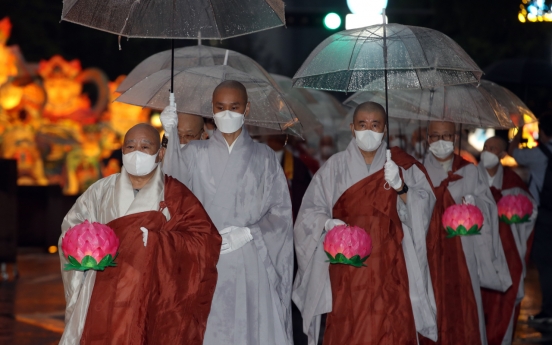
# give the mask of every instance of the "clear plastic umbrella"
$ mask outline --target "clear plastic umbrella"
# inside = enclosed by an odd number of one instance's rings
[[[403,119],[407,121],[428,121],[433,120],[448,121],[465,125],[469,127],[502,129],[516,127],[511,120],[506,106],[504,106],[484,88],[473,84],[446,86],[433,89],[401,90],[389,90],[387,94],[389,106],[389,118]],[[356,93],[347,99],[343,104],[353,107],[364,102],[371,101],[385,105],[386,97],[385,91],[363,91]]]
[[[212,108],[212,95],[214,90],[222,81],[229,80],[239,81],[246,87],[251,104],[250,112],[245,121],[246,124],[283,131],[292,127],[300,126],[300,122],[294,114],[283,94],[268,82],[257,78],[226,65],[216,65],[218,66],[196,67],[174,73],[174,87],[178,112],[198,115],[209,118],[213,117]],[[166,98],[166,90],[170,87],[171,75],[171,70],[161,70],[149,76],[129,89],[118,97],[116,101],[161,110],[167,105]],[[301,130],[295,130],[296,134]]]
[[[521,127],[527,123],[533,123],[538,121],[536,117],[531,110],[527,107],[523,101],[512,92],[510,90],[490,81],[485,80],[481,80],[481,85],[479,86],[488,92],[505,108],[516,127]]]
[[[62,20],[79,24],[125,37],[150,38],[164,38],[181,39],[185,38],[224,39],[260,31],[284,25],[285,21],[284,4],[282,0],[245,0],[239,1],[217,0],[63,0]]]
[[[481,78],[482,72],[478,66],[460,46],[446,35],[432,29],[396,24],[380,24],[363,28],[338,32],[320,43],[303,64],[293,78],[293,86],[298,87],[349,92],[391,89],[424,89],[450,85],[476,82]]]
[[[231,50],[201,45],[187,47],[174,49],[174,70],[179,71],[194,67],[205,66],[223,65],[227,54],[228,54],[226,64],[238,70],[246,73],[259,79],[265,80],[278,87],[268,72],[255,61],[247,56]],[[167,50],[153,55],[145,59],[133,69],[117,89],[117,92],[123,92],[150,75],[163,69],[167,69],[171,68],[171,50]]]

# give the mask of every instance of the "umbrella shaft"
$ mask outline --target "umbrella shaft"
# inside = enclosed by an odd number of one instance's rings
[[[174,39],[171,39],[171,87],[170,92],[173,93],[174,93],[174,49]]]

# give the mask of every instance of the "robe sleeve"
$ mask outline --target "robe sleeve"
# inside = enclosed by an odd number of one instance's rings
[[[153,339],[160,343],[170,343],[177,340],[182,344],[202,345],[217,279],[216,265],[220,254],[221,238],[216,228],[198,200],[190,191],[183,191],[184,188],[177,189],[177,194],[171,185],[166,185],[166,192],[171,193],[173,198],[178,198],[179,208],[172,208],[168,201],[170,196],[165,195],[171,215],[171,220],[160,230],[149,231],[147,247],[151,246],[153,251],[154,272],[152,277],[154,293],[148,309],[148,320],[155,320],[149,326],[148,338]],[[176,328],[179,334],[174,334]]]
[[[417,331],[425,337],[437,341],[436,307],[427,258],[426,237],[436,199],[431,187],[424,173],[415,165],[407,170],[402,169],[404,182],[409,186],[406,205],[397,195],[397,208],[402,225],[404,235],[402,245],[406,263],[409,282],[409,292]]]
[[[522,277],[518,291],[517,299],[518,304],[524,296],[524,279],[527,270],[525,257],[527,253],[527,246],[529,238],[534,229],[535,224],[538,213],[538,206],[536,202],[530,194],[526,192],[521,188],[517,187],[501,191],[503,195],[515,195],[522,194],[529,198],[533,206],[533,212],[528,222],[510,225],[522,263],[523,270],[522,271]]]
[[[285,327],[287,334],[291,334],[292,325],[291,320],[291,292],[293,280],[293,231],[291,201],[286,178],[280,165],[275,158],[271,162],[268,170],[273,172],[266,175],[264,183],[265,189],[262,202],[262,218],[254,224],[248,226],[253,237],[253,242],[268,274],[270,283],[278,294],[279,301],[275,304],[282,307],[281,315],[285,315],[281,322]]]
[[[294,285],[293,300],[301,312],[303,319],[303,332],[308,335],[308,345],[316,345],[318,341],[321,315],[332,311],[332,302],[331,285],[329,275],[329,264],[322,245],[325,237],[324,228],[325,222],[332,217],[332,197],[324,187],[335,185],[331,179],[333,174],[328,173],[329,161],[314,177],[305,194],[296,222],[294,230],[295,247],[298,265],[298,270]]]
[[[482,212],[484,217],[484,222],[480,235],[470,236],[462,240],[469,240],[473,246],[478,268],[478,274],[481,286],[487,288],[504,292],[512,285],[512,282],[505,255],[500,238],[499,233],[498,214],[496,204],[488,186],[483,180],[477,168],[473,167],[476,173],[473,177],[475,177],[476,181],[474,193],[475,202]]]
[[[87,189],[77,200],[63,220],[62,225],[62,233],[58,242],[58,251],[60,256],[61,270],[66,303],[65,320],[66,329],[60,342],[63,345],[75,344],[80,342],[80,337],[82,333],[96,275],[96,271],[89,271],[85,272],[73,270],[65,271],[64,267],[68,262],[61,248],[61,242],[64,235],[70,228],[79,224],[86,220],[93,222],[97,222],[97,207],[99,204],[99,196],[103,187],[102,181],[98,181]]]
[[[190,183],[192,176],[192,169],[189,168],[194,166],[194,161],[196,148],[191,145],[187,145],[181,149],[179,140],[178,139],[178,134],[176,126],[171,131],[167,145],[165,156],[163,160],[162,167],[163,173],[178,180],[190,188]]]

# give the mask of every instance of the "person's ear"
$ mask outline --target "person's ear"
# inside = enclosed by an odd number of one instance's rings
[[[244,117],[249,115],[250,109],[250,102],[247,102],[246,107],[245,114],[244,112]]]
[[[158,156],[156,160],[156,162],[162,162],[166,151],[166,148],[162,147],[159,151]]]
[[[501,151],[503,152],[500,152],[498,156],[500,160],[504,158],[506,155],[507,154],[506,151]]]
[[[354,127],[354,124],[352,123],[350,123],[350,127],[353,138],[356,138]]]

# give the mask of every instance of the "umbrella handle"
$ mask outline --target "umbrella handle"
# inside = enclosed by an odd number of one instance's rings
[[[391,150],[389,149],[387,149],[386,152],[387,161],[390,161],[391,159]],[[384,185],[384,189],[386,190],[390,190],[391,188],[388,182],[385,182]]]
[[[172,92],[170,92],[169,99],[169,105],[172,107],[176,108],[175,97],[174,93]],[[169,133],[167,132],[165,132],[164,135],[168,140],[169,137]]]

